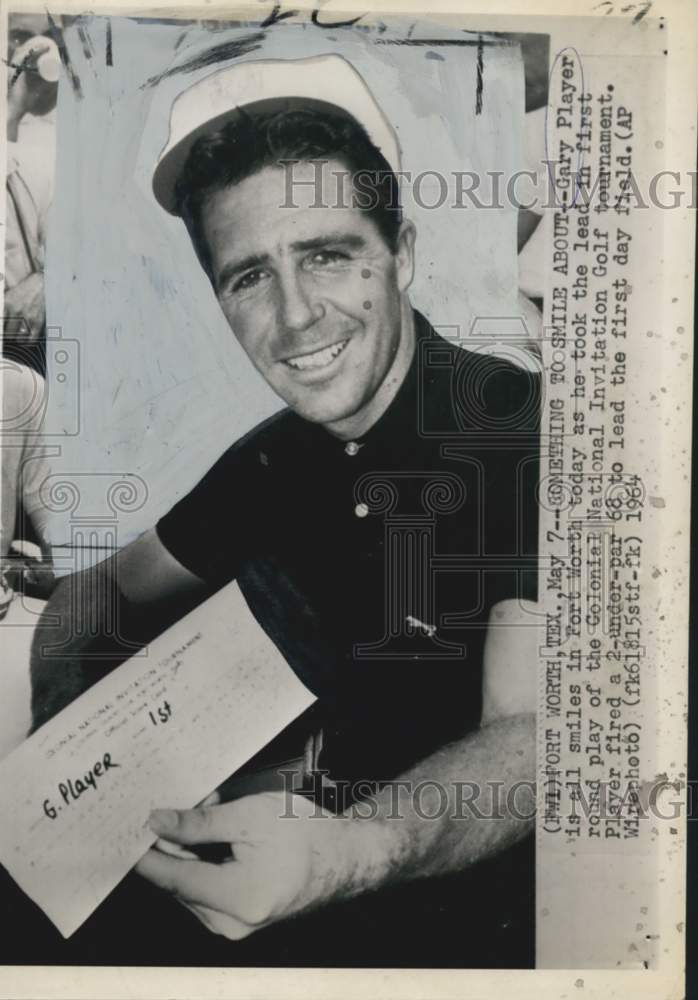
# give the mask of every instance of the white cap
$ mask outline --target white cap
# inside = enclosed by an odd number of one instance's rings
[[[176,181],[192,146],[197,139],[222,127],[227,119],[235,117],[239,108],[261,101],[282,98],[298,98],[324,102],[338,107],[360,123],[393,170],[400,169],[400,155],[396,136],[359,73],[343,58],[335,54],[304,59],[288,60],[245,61],[216,72],[202,79],[178,96],[171,107],[169,140],[160,155],[153,176],[153,189],[156,199],[169,214],[177,214],[174,195]]]

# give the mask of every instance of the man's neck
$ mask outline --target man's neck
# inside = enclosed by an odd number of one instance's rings
[[[413,359],[416,342],[416,335],[413,309],[405,296],[402,303],[401,332],[399,345],[392,363],[383,381],[369,402],[356,413],[346,418],[323,426],[327,431],[342,440],[352,440],[364,436],[386,411],[392,402],[404,381]]]

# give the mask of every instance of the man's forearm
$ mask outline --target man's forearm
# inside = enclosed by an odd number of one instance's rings
[[[532,829],[535,804],[535,716],[519,715],[494,722],[431,755],[373,797],[349,811],[352,816],[347,829],[352,870],[346,873],[351,894],[395,881],[460,871],[514,844]]]
[[[38,623],[32,645],[30,669],[32,693],[32,732],[97,681],[160,634],[202,600],[204,592],[184,592],[136,603],[127,599],[118,584],[116,561],[110,559],[90,569],[65,578],[56,587]]]
[[[31,687],[32,732],[121,662],[137,648],[133,631],[125,622],[125,607],[108,573],[97,569],[60,580],[41,616],[33,638],[30,665]],[[131,644],[126,642],[125,631],[131,631]],[[113,626],[117,620],[121,624],[117,630]]]
[[[398,882],[461,871],[513,844],[533,827],[535,717],[521,715],[496,722],[431,756],[370,799],[365,799],[339,817],[316,808],[305,797],[274,793],[251,794],[233,801],[185,810],[160,809],[151,816],[151,829],[159,837],[185,846],[216,843],[227,845],[236,861],[213,870],[210,862],[176,858],[155,849],[142,858],[137,871],[190,904],[212,930],[237,940],[271,923]],[[491,787],[501,790],[493,809],[489,804]],[[521,790],[512,809],[514,789]],[[478,796],[469,794],[474,787],[482,790]]]

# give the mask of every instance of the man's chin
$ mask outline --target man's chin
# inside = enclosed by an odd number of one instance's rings
[[[342,401],[337,399],[337,393],[329,390],[321,395],[329,398],[304,399],[302,400],[294,399],[286,401],[290,408],[300,417],[308,422],[326,426],[329,428],[333,425],[340,423],[354,416],[360,407],[360,403],[356,401]]]
[[[331,427],[348,419],[353,415],[353,409],[346,410],[334,407],[310,408],[292,406],[292,408],[298,416],[307,421],[313,423],[323,426]]]

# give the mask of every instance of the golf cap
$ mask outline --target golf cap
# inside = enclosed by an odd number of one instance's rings
[[[359,73],[340,55],[325,56],[294,60],[245,61],[206,76],[177,97],[171,107],[169,139],[160,155],[153,176],[153,191],[158,202],[170,214],[177,215],[175,185],[193,144],[201,137],[217,130],[238,115],[239,110],[263,102],[280,101],[279,106],[301,106],[304,99],[310,105],[332,105],[353,118],[360,124],[393,170],[398,171],[400,167],[399,148],[395,134]]]

